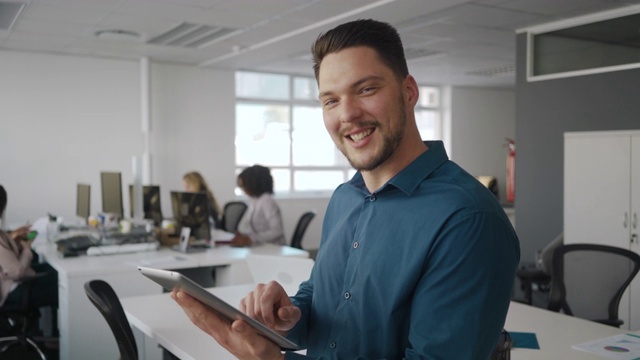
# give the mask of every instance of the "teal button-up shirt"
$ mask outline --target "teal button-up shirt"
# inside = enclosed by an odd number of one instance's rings
[[[336,189],[329,203],[323,224],[321,244],[310,279],[302,284],[292,300],[302,311],[302,319],[287,337],[307,349],[307,356],[325,359],[487,359],[497,341],[507,313],[516,269],[520,257],[519,243],[512,225],[495,197],[473,177],[448,159],[442,141],[427,142],[429,149],[373,194],[368,191],[360,173]],[[297,358],[303,355],[288,353],[286,358]]]

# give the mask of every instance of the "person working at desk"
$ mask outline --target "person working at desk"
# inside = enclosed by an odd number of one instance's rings
[[[23,289],[20,283],[19,279],[26,276],[32,276],[37,273],[47,273],[46,276],[34,280],[29,298],[29,308],[36,308],[47,306],[57,307],[58,292],[57,273],[51,266],[45,263],[39,264],[34,262],[34,254],[31,250],[29,242],[25,238],[30,229],[30,226],[23,226],[9,233],[0,230],[0,305],[18,303],[22,301],[23,295]],[[0,184],[0,218],[5,211],[8,200],[8,196],[4,187]]]
[[[209,200],[209,213],[213,221],[215,228],[220,228],[220,218],[221,210],[212,192],[203,177],[199,172],[193,171],[186,173],[183,177],[183,184],[185,192],[205,192]]]
[[[315,71],[325,126],[337,146],[358,172],[335,190],[327,207],[319,251],[309,280],[302,283],[294,296],[289,297],[278,283],[260,284],[241,301],[241,310],[285,335],[305,350],[308,358],[337,359],[488,359],[497,342],[506,317],[520,251],[517,236],[501,206],[485,187],[448,158],[441,141],[422,142],[413,112],[419,95],[415,79],[409,74],[400,37],[392,25],[372,20],[359,20],[341,25],[321,35],[312,47]],[[182,291],[173,291],[172,296],[194,323],[240,359],[292,359],[305,357],[293,352],[282,353],[278,346],[259,336],[244,321],[235,321],[230,325]]]
[[[249,246],[266,243],[284,245],[285,241],[283,224],[280,209],[272,196],[274,184],[273,179],[269,168],[259,165],[254,165],[243,170],[237,177],[237,184],[250,199],[250,203],[246,213],[243,217],[239,225],[239,229],[231,241],[231,246]]]

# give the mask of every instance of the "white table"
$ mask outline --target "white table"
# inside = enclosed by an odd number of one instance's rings
[[[516,348],[511,351],[511,360],[546,360],[550,359],[577,360],[604,359],[599,356],[573,349],[572,345],[594,340],[625,332],[624,330],[518,303],[512,301],[505,326],[508,331],[531,332],[536,334],[540,346],[539,350]],[[128,318],[133,327],[139,329],[146,335],[183,360],[222,359],[235,359],[229,353],[206,334],[193,325],[177,304],[166,294],[125,298],[121,300]],[[255,287],[251,284],[208,289],[234,306],[239,304],[240,299]],[[296,288],[290,288],[286,291],[290,294],[295,292]]]
[[[137,266],[141,265],[167,269],[179,269],[216,266],[216,283],[223,284],[244,283],[252,281],[243,259],[250,253],[302,257],[309,257],[307,251],[282,246],[266,245],[253,248],[234,248],[227,246],[218,247],[201,253],[184,254],[165,248],[156,251],[102,256],[83,256],[68,258],[61,258],[54,247],[48,243],[35,248],[36,252],[48,263],[58,271],[59,293],[58,325],[60,333],[60,358],[67,360],[106,359],[115,359],[118,355],[117,345],[105,320],[88,299],[84,291],[84,282],[95,279],[102,279],[110,283],[120,297],[163,293],[161,287],[138,273]]]
[[[573,349],[571,346],[626,332],[625,330],[570,316],[515,302],[511,302],[505,326],[506,331],[523,332],[535,332],[540,350],[517,348],[511,350],[511,360],[546,360],[551,359],[574,360],[603,360],[603,357],[586,352]]]

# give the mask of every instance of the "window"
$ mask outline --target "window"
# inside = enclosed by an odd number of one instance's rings
[[[339,184],[348,180],[355,172],[341,153],[336,147],[324,127],[321,108],[318,99],[317,85],[314,78],[293,75],[250,72],[236,72],[236,169],[238,173],[245,167],[255,164],[271,167],[276,193],[331,193]],[[440,139],[442,135],[440,111],[440,90],[436,87],[420,87],[420,101],[416,107],[416,120],[423,139]]]
[[[619,9],[611,11],[534,27],[527,30],[527,75],[529,81],[553,79],[565,77],[592,74],[604,72],[622,70],[640,67],[640,53],[638,37],[638,24],[640,20],[640,13],[628,14],[626,9]]]

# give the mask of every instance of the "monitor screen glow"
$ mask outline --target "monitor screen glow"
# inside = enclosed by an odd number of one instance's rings
[[[105,213],[112,213],[117,215],[121,220],[123,217],[123,203],[121,173],[117,172],[101,172],[102,207],[102,211]]]
[[[87,184],[77,184],[77,188],[76,199],[77,200],[76,207],[76,215],[81,218],[87,220],[90,215],[90,192],[91,186]]]

